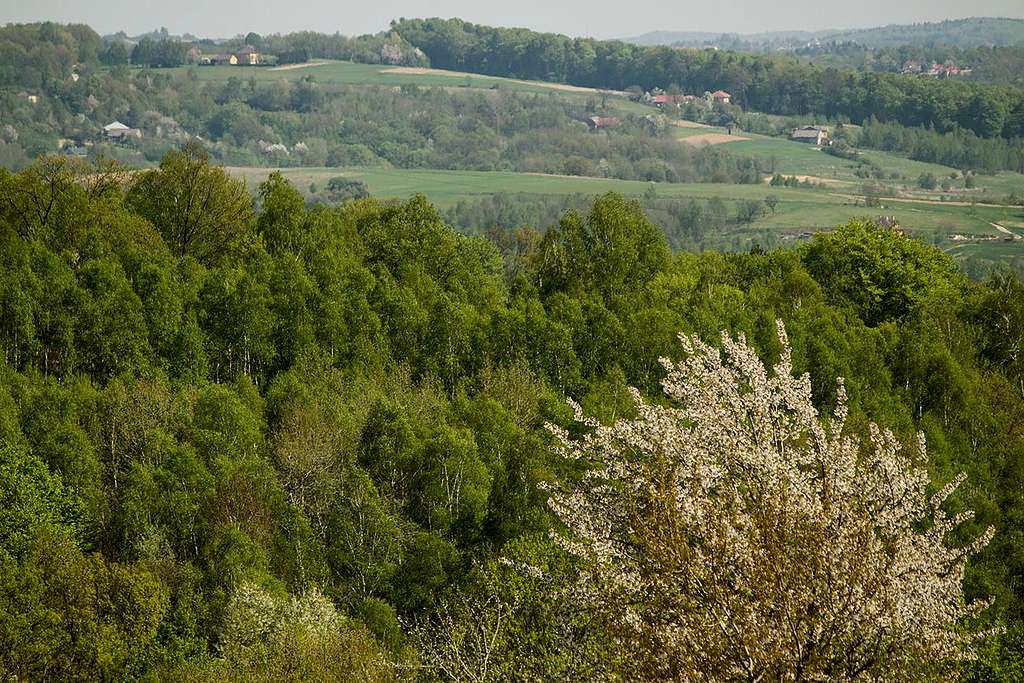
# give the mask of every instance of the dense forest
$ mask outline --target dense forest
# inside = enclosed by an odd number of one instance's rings
[[[994,599],[980,616],[930,602],[941,627],[917,643],[893,640],[881,660],[841,644],[820,645],[804,664],[832,680],[882,672],[891,680],[962,677],[974,681],[1008,680],[1021,658],[1022,498],[1024,286],[1009,276],[971,284],[940,251],[870,223],[851,223],[796,250],[674,254],[638,204],[610,194],[557,217],[557,222],[493,239],[458,234],[424,198],[384,203],[370,198],[307,209],[300,193],[276,174],[259,187],[256,202],[193,142],[139,175],[58,158],[42,159],[18,174],[0,173],[0,670],[19,679],[366,680],[565,680],[679,678],[693,663],[671,639],[654,649],[603,608],[621,606],[614,584],[579,582],[602,571],[552,528],[595,533],[570,512],[581,502],[561,490],[593,475],[557,443],[590,425],[658,414],[638,405],[679,389],[688,366],[665,367],[658,358],[702,357],[724,378],[711,347],[678,346],[677,332],[713,341],[721,330],[746,335],[724,349],[745,359],[735,370],[757,385],[758,362],[745,343],[797,383],[779,385],[795,415],[847,413],[845,433],[876,438],[869,421],[891,428],[898,443],[912,444],[919,430],[928,442],[928,476],[944,498],[968,475],[942,509],[976,511],[974,521],[957,518],[953,544],[995,536],[966,566],[965,597]],[[941,616],[948,613],[967,631],[999,626],[961,665]],[[701,615],[699,604],[665,594],[680,615]],[[735,654],[725,647],[712,664],[729,670]],[[959,572],[953,571],[950,597],[960,602]]]
[[[910,79],[887,73],[860,73],[823,68],[792,59],[714,50],[692,50],[662,47],[644,47],[616,41],[603,41],[476,25],[456,19],[418,19],[395,22],[392,27],[402,37],[425,52],[435,67],[523,78],[533,78],[601,88],[625,89],[635,85],[644,88],[677,86],[688,94],[723,89],[731,93],[733,102],[746,109],[781,115],[818,114],[859,123],[873,115],[881,121],[929,127],[944,133],[961,127],[983,137],[1024,137],[1024,92],[1007,87],[987,86],[960,80]]]

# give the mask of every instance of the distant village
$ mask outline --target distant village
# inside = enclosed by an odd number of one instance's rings
[[[662,108],[668,106],[681,107],[693,103],[705,104],[709,106],[713,103],[730,104],[732,95],[724,90],[718,90],[714,92],[705,92],[702,96],[679,94],[670,94],[660,88],[655,88],[650,91],[631,95],[630,99]]]
[[[907,60],[902,67],[900,73],[907,75],[917,75],[938,78],[945,78],[965,76],[970,74],[972,70],[969,68],[959,67],[954,61],[950,60],[944,63],[925,63],[914,60]]]

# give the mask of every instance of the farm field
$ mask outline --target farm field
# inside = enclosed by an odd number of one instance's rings
[[[758,157],[768,161],[775,172],[787,175],[805,176],[831,184],[840,184],[859,187],[868,181],[854,175],[859,163],[830,155],[810,145],[779,138],[734,129],[726,148],[730,152],[738,155]],[[887,175],[896,174],[900,179],[880,181],[914,185],[918,176],[929,172],[941,181],[957,170],[950,167],[918,161],[881,151],[863,150],[860,155],[863,160],[881,167]],[[982,196],[987,193],[999,195],[1024,192],[1024,175],[1010,172],[1002,172],[997,175],[978,175],[976,179]],[[680,126],[674,130],[675,137],[682,142],[708,135],[726,133],[726,128],[709,126],[702,127]]]
[[[865,207],[853,196],[833,189],[781,188],[751,185],[700,183],[696,184],[654,184],[657,197],[670,198],[721,199],[733,214],[737,202],[763,199],[771,194],[779,200],[774,214],[768,213],[742,230],[770,230],[785,234],[829,228],[855,217],[875,218],[881,215],[894,216],[901,225],[917,233],[930,233],[929,238],[940,246],[962,252],[1002,245],[1007,235],[991,225],[995,223],[1016,234],[1024,235],[1024,207],[964,206],[883,199],[879,207]],[[312,182],[322,187],[330,177],[341,176],[362,180],[373,195],[383,198],[407,198],[420,192],[443,210],[461,201],[501,193],[519,193],[537,195],[599,194],[612,191],[635,197],[643,195],[653,184],[640,181],[503,172],[453,171],[365,168],[278,168],[297,188],[305,190]],[[252,189],[275,169],[259,167],[228,167],[229,173],[244,179]],[[1024,240],[1016,240],[999,247],[1000,255],[1024,256]],[[986,237],[993,241],[954,241],[949,238],[953,233]]]

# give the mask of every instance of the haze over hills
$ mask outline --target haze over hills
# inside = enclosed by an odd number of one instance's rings
[[[862,29],[829,29],[818,31],[779,31],[748,34],[682,31],[654,31],[623,40],[631,43],[648,46],[665,45],[692,47],[712,46],[729,49],[769,50],[801,48],[815,42],[852,42],[871,47],[883,47],[898,44],[904,45],[969,47],[1018,45],[1024,43],[1024,19],[1000,17],[978,17],[972,18],[900,25],[896,24]]]

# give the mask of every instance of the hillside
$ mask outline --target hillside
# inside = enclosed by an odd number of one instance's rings
[[[758,51],[791,50],[817,43],[840,42],[853,42],[870,47],[889,47],[896,45],[923,47],[947,46],[952,47],[1010,46],[1024,44],[1024,19],[989,17],[963,19],[900,25],[896,24],[862,29],[832,29],[817,31],[784,31],[747,34],[679,31],[656,31],[623,40],[634,44],[649,46],[663,45],[689,47],[715,46],[720,48]]]

